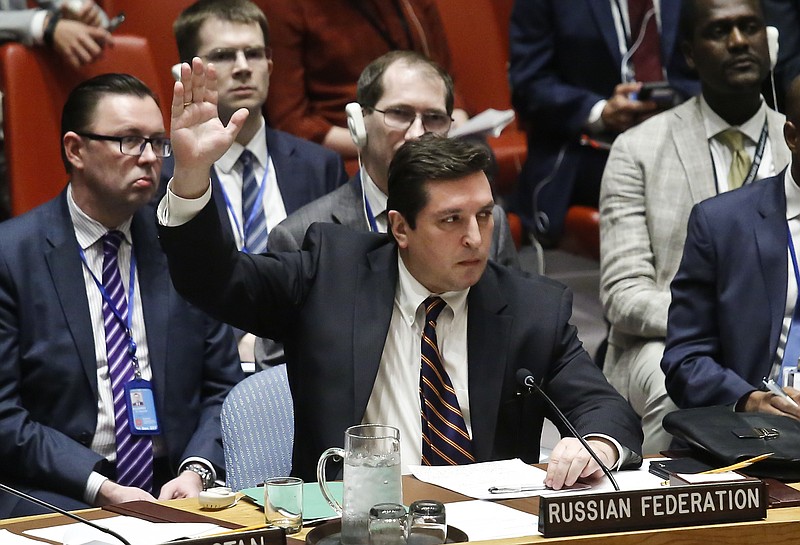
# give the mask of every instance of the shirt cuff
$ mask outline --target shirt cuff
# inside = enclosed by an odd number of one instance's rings
[[[617,470],[634,457],[634,454],[631,450],[623,446],[614,438],[604,434],[592,434],[584,436],[587,441],[591,439],[603,439],[612,443],[617,451],[617,462],[607,469],[611,470]]]
[[[50,12],[47,10],[37,10],[31,20],[30,34],[33,44],[38,45],[44,45],[44,30],[47,17]]]
[[[585,123],[584,128],[590,133],[595,134],[602,133],[606,128],[602,118],[602,112],[607,102],[608,101],[604,99],[599,101],[593,106]]]
[[[191,463],[197,463],[201,464],[211,471],[212,478],[215,483],[217,482],[217,475],[213,464],[209,461],[201,457],[188,457],[182,461],[179,465],[179,475],[182,471],[181,470],[186,466]]]
[[[211,195],[211,183],[205,193],[199,197],[194,199],[189,199],[183,198],[173,193],[171,189],[172,179],[167,184],[167,190],[165,195],[159,203],[157,211],[158,222],[163,226],[170,227],[176,227],[185,224],[195,217],[206,205],[210,201]]]
[[[84,502],[90,505],[95,505],[97,495],[102,484],[108,480],[108,478],[101,474],[93,471],[88,478],[84,494]]]

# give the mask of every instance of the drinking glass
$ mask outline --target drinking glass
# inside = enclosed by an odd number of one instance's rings
[[[447,531],[445,507],[441,502],[433,500],[417,500],[410,505],[407,520],[407,545],[434,545],[446,543]]]
[[[265,519],[267,524],[285,529],[287,534],[299,532],[302,527],[303,499],[303,480],[295,477],[277,477],[265,480],[264,493]]]

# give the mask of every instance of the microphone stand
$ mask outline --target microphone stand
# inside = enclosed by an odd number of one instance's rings
[[[603,472],[609,479],[615,491],[621,491],[611,472],[601,460],[588,443],[577,431],[562,412],[542,389],[536,383],[532,374],[528,370],[520,369],[517,373],[518,380],[524,385],[537,391],[550,407],[557,415],[561,421],[580,442],[599,466]]]
[[[117,533],[111,530],[70,512],[20,491],[10,487],[0,482],[0,491],[6,492],[60,514],[79,522],[86,524],[93,528],[110,535],[117,539],[124,545],[131,545],[130,542]]]

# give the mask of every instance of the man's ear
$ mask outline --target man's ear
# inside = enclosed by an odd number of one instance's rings
[[[398,245],[399,248],[404,249],[408,247],[408,231],[410,228],[403,215],[399,212],[395,210],[389,210],[387,214],[389,229]]]
[[[685,59],[687,65],[693,72],[697,69],[694,61],[692,44],[687,40],[681,40],[680,47]]]
[[[784,125],[783,132],[786,143],[789,149],[792,154],[796,154],[800,143],[797,139],[800,139],[800,134],[798,134],[798,127],[794,123],[790,121],[786,121]]]
[[[69,131],[63,135],[62,144],[66,158],[72,166],[79,169],[83,167],[83,156],[85,152],[84,140],[74,132]]]

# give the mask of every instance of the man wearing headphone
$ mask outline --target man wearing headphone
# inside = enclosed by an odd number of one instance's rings
[[[394,51],[383,55],[366,67],[359,78],[357,90],[357,102],[347,105],[348,126],[351,136],[359,151],[361,168],[347,184],[296,211],[271,231],[268,246],[269,251],[287,251],[300,249],[307,229],[314,222],[339,223],[360,231],[387,232],[386,214],[388,169],[395,152],[405,141],[415,139],[428,132],[444,135],[450,130],[454,99],[452,78],[440,67],[417,53],[409,51]],[[503,210],[495,205],[493,212],[495,225],[490,256],[495,262],[516,268],[520,267],[518,258]]]
[[[623,133],[615,140],[603,175],[600,198],[601,277],[600,296],[611,327],[604,371],[611,384],[627,399],[642,418],[645,454],[656,453],[668,447],[672,438],[662,427],[663,416],[677,408],[667,392],[661,364],[667,330],[667,316],[671,301],[670,284],[681,262],[691,206],[715,195],[777,174],[789,162],[789,153],[782,136],[784,116],[768,108],[761,95],[762,84],[770,69],[768,34],[759,0],[685,0],[682,5],[680,46],[690,67],[698,71],[702,94]]]

